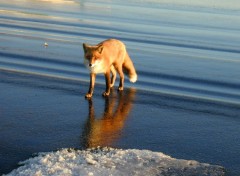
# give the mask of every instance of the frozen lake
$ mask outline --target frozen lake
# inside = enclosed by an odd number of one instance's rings
[[[116,1],[46,0],[14,0],[8,1],[0,0],[0,83],[1,87],[0,102],[0,158],[0,174],[7,173],[16,168],[18,162],[29,158],[34,153],[55,151],[62,148],[73,148],[84,149],[88,147],[105,146],[126,149],[146,149],[157,152],[162,152],[175,158],[191,160],[223,166],[227,171],[227,175],[240,175],[240,153],[240,68],[240,3],[236,0],[229,1],[225,0],[196,2],[169,0],[150,1],[132,0],[126,2]],[[126,78],[126,90],[122,97],[115,91],[108,101],[101,98],[101,93],[104,88],[104,79],[102,75],[97,76],[97,85],[93,100],[89,102],[83,98],[88,88],[89,77],[87,69],[83,66],[83,56],[82,43],[96,44],[108,38],[117,38],[124,42],[138,72],[138,80],[137,84],[130,84]],[[112,128],[107,129],[109,122],[103,114],[114,109],[126,108],[124,112],[117,111],[110,116],[117,116],[112,122]],[[91,118],[98,119],[93,123],[89,123]],[[44,43],[48,43],[48,47],[44,47]],[[95,115],[91,114],[93,108]]]

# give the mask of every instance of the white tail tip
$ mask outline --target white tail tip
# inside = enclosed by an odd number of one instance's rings
[[[129,78],[130,82],[135,83],[137,80],[137,75],[134,75]]]

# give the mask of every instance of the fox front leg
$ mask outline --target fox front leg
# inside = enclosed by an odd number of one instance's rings
[[[106,88],[105,93],[104,91],[102,95],[105,97],[105,96],[109,96],[110,92],[111,85],[110,70],[105,73]]]
[[[90,81],[88,93],[85,95],[85,98],[91,98],[94,90],[95,81],[96,77],[96,74],[92,73],[90,73]]]

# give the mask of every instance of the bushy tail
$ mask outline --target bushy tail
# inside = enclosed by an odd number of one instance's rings
[[[123,67],[124,72],[128,75],[130,82],[135,83],[137,80],[137,74],[132,61],[129,56],[127,52],[124,60]]]

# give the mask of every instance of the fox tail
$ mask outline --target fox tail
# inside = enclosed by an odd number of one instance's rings
[[[129,56],[127,52],[126,51],[125,60],[124,58],[123,68],[124,72],[128,75],[130,82],[135,83],[137,80],[137,74],[134,66],[132,61]]]

